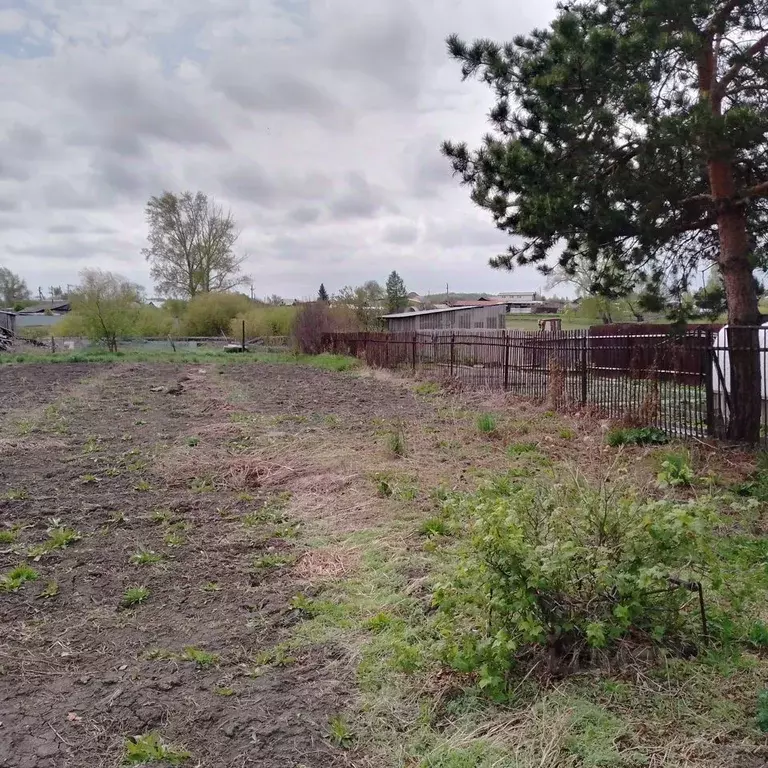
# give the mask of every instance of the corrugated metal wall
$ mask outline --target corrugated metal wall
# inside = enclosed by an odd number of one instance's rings
[[[505,328],[505,308],[504,304],[475,307],[453,311],[425,313],[416,312],[402,318],[391,318],[387,320],[388,330],[394,333],[412,332],[426,330],[441,330],[454,329],[472,330],[476,329],[491,330],[501,330]]]

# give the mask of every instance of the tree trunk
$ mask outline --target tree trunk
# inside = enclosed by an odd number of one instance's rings
[[[758,327],[760,323],[758,300],[753,274],[745,208],[725,201],[734,196],[735,188],[730,163],[710,162],[710,174],[713,196],[721,206],[718,216],[720,247],[719,266],[724,282],[728,312],[728,340],[731,378],[730,397],[732,410],[726,434],[730,439],[755,443],[759,441],[761,424],[761,374]]]

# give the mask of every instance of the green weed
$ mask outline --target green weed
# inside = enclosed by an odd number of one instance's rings
[[[18,538],[18,527],[14,527],[9,529],[0,530],[0,545],[5,544],[12,544],[16,542]]]
[[[129,558],[129,563],[136,565],[146,565],[157,564],[163,560],[163,555],[150,549],[140,548]]]
[[[211,593],[221,591],[222,588],[221,585],[216,582],[207,582],[201,586],[200,590],[206,593]]]
[[[292,564],[295,560],[294,556],[276,553],[269,553],[256,558],[253,562],[253,567],[256,569],[273,569],[282,568]]]
[[[646,427],[642,428],[616,428],[609,431],[606,436],[606,441],[608,445],[615,447],[623,445],[635,445],[664,444],[669,442],[669,438],[663,430],[653,427]]]
[[[355,739],[354,734],[347,720],[341,715],[336,715],[329,720],[329,738],[332,744],[341,748],[346,749],[351,747]]]
[[[144,586],[136,586],[127,588],[124,593],[122,598],[121,605],[126,608],[142,604],[150,597],[150,590]]]
[[[526,454],[538,452],[538,444],[533,442],[518,442],[510,444],[507,448],[508,455],[512,457],[517,457]]]
[[[134,487],[133,489],[138,492],[147,492],[152,490],[152,486],[148,481],[144,480],[140,480]]]
[[[568,428],[564,428],[559,431],[559,435],[561,439],[568,440],[573,440],[576,435],[572,429]]]
[[[392,431],[387,434],[386,440],[388,449],[391,454],[396,457],[401,458],[407,456],[407,445],[405,433],[402,425],[397,425]]]
[[[215,485],[212,479],[207,477],[197,477],[192,479],[189,487],[192,492],[201,494],[214,492],[216,490]]]
[[[193,662],[198,669],[206,669],[218,664],[220,658],[217,654],[206,651],[190,646],[184,648],[179,658],[184,661]]]
[[[425,397],[433,397],[441,393],[440,386],[434,382],[421,382],[414,387],[415,394]]]
[[[99,481],[98,477],[92,474],[85,474],[80,477],[80,482],[84,485],[95,484]]]
[[[37,596],[38,599],[49,599],[57,596],[60,592],[60,588],[57,582],[53,581],[49,581],[41,592]]]
[[[477,416],[476,425],[479,432],[487,436],[492,436],[498,433],[498,419],[494,414],[488,413],[484,413]]]
[[[191,447],[195,447],[199,445],[200,441],[201,440],[197,437],[187,437],[186,442],[187,446]]]
[[[764,689],[758,696],[757,713],[757,724],[759,729],[763,732],[768,733],[768,689]]]
[[[5,497],[8,501],[21,501],[29,499],[29,492],[25,489],[11,489],[6,492]]]
[[[191,757],[190,753],[184,750],[165,743],[155,731],[149,733],[126,738],[124,745],[125,753],[123,765],[143,765],[155,763],[161,763],[173,765],[179,765]]]
[[[661,488],[670,487],[689,486],[693,484],[695,477],[693,470],[689,464],[687,456],[680,453],[667,453],[663,458],[661,465],[661,469],[657,476],[657,480]]]
[[[443,518],[430,518],[422,523],[419,528],[420,535],[430,537],[450,535],[450,527],[448,521]]]
[[[234,689],[227,687],[218,687],[214,689],[214,693],[219,696],[226,697],[230,697],[236,695],[236,693]]]
[[[156,509],[152,511],[150,518],[154,523],[163,524],[169,523],[173,518],[173,513],[168,509]]]
[[[35,581],[39,578],[39,573],[32,568],[26,565],[19,565],[6,574],[0,577],[0,592],[14,592],[19,590],[25,583]]]
[[[279,644],[263,650],[254,656],[253,661],[258,675],[258,670],[263,667],[273,666],[282,668],[290,666],[297,662],[297,658],[291,653],[291,649],[285,644]]]

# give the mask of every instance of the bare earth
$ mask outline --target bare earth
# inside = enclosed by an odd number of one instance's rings
[[[0,767],[119,766],[126,736],[155,731],[188,749],[200,766],[321,766],[350,764],[348,754],[327,740],[329,718],[351,703],[353,671],[341,650],[324,646],[307,653],[290,666],[258,666],[259,652],[276,645],[299,617],[290,605],[292,596],[312,589],[299,568],[254,566],[264,555],[300,564],[308,536],[322,530],[323,522],[312,522],[312,511],[346,498],[347,513],[330,510],[341,526],[373,511],[355,502],[355,486],[361,482],[353,466],[324,467],[335,444],[370,436],[378,419],[416,418],[424,409],[408,391],[392,385],[293,366],[218,366],[128,365],[114,366],[62,365],[10,366],[0,369],[0,391],[4,392],[0,438],[0,522],[18,528],[17,542],[0,545],[0,572],[22,563],[29,548],[45,542],[50,526],[72,528],[83,538],[31,562],[40,579],[0,598]],[[120,605],[125,589],[139,584],[150,591],[146,603],[129,609]],[[217,655],[210,666],[183,659],[185,647]],[[161,556],[157,563],[135,564],[130,558],[144,549]],[[51,581],[59,591],[54,597],[41,596]],[[180,394],[166,393],[181,381]],[[302,439],[306,456],[295,444]]]

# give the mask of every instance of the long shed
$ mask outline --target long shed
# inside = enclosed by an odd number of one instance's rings
[[[480,306],[458,307],[390,314],[384,316],[388,331],[394,333],[434,330],[459,329],[470,330],[477,329],[500,330],[505,328],[506,307],[504,303],[484,304]]]

